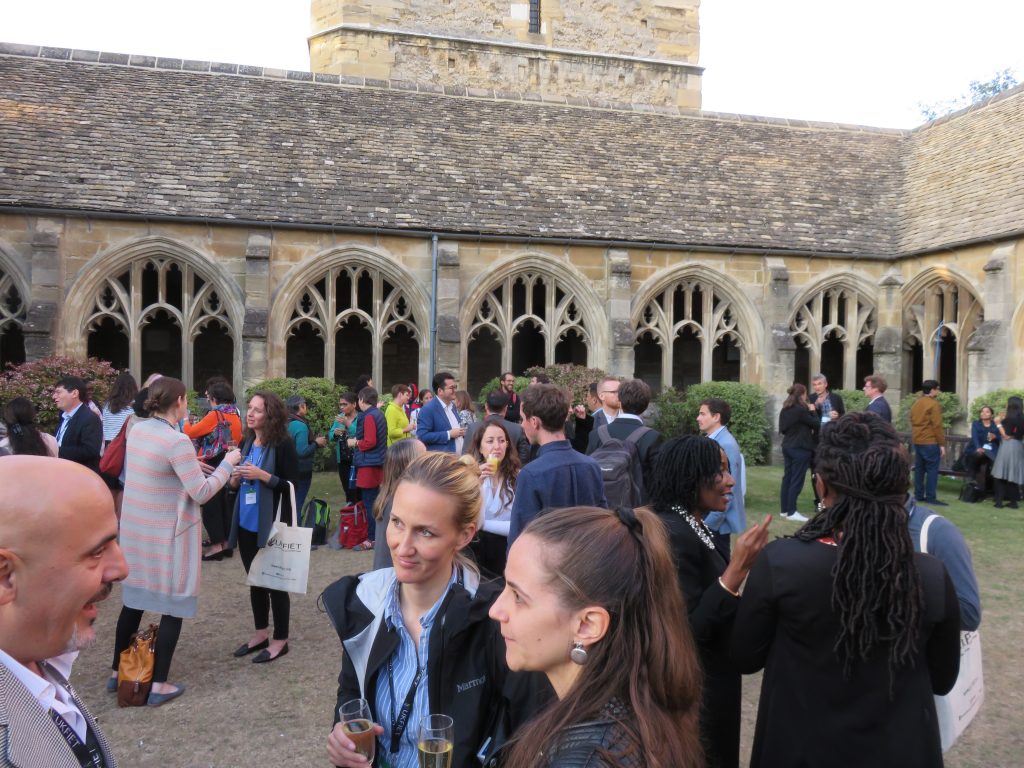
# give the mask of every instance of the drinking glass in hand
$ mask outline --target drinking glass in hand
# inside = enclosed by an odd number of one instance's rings
[[[452,718],[446,715],[428,715],[420,720],[418,739],[419,768],[451,768],[453,745],[454,731]]]
[[[368,702],[364,699],[356,699],[347,702],[339,708],[339,717],[346,735],[355,745],[355,750],[366,758],[371,765],[374,759],[376,736],[372,716]]]

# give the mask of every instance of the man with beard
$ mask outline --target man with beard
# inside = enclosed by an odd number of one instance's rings
[[[77,765],[115,768],[116,763],[107,741],[67,679],[77,652],[94,641],[97,604],[108,596],[114,583],[127,577],[127,567],[117,541],[118,531],[111,494],[97,474],[74,462],[37,456],[9,456],[0,461],[0,645],[0,766],[62,766]]]

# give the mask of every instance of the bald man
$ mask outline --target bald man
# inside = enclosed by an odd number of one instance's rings
[[[115,768],[116,763],[103,734],[67,680],[74,657],[95,639],[93,624],[97,615],[97,604],[108,596],[114,583],[127,577],[127,566],[117,542],[118,529],[111,494],[97,474],[79,464],[64,460],[33,456],[10,456],[0,459],[0,768],[13,767],[51,768],[83,766]]]

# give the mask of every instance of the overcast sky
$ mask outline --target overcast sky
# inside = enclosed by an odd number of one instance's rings
[[[988,80],[1000,69],[1015,69],[1018,80],[1024,80],[1024,3],[1017,0],[846,0],[702,0],[700,65],[704,66],[703,105],[707,110],[907,128],[922,123],[918,104],[952,99],[966,92],[970,80]],[[177,0],[168,4],[147,0],[0,0],[0,41],[252,64],[308,71],[309,0]]]

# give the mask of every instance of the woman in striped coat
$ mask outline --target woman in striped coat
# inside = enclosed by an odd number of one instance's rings
[[[178,431],[177,424],[188,413],[184,385],[178,378],[162,377],[150,385],[146,408],[152,418],[138,423],[127,437],[125,485],[119,541],[130,569],[123,587],[123,607],[117,625],[112,677],[107,688],[116,691],[116,673],[120,654],[128,645],[132,634],[138,630],[144,610],[162,614],[157,639],[153,683],[148,703],[154,707],[181,694],[185,688],[167,683],[169,668],[180,632],[182,619],[195,616],[200,580],[202,528],[199,505],[208,501],[224,486],[241,457],[239,450],[228,451],[223,461],[208,478],[204,475],[189,437]]]

